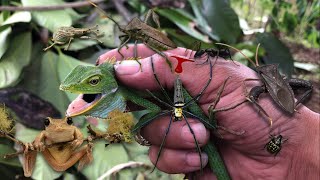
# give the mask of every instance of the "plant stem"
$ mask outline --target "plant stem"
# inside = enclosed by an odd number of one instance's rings
[[[75,8],[79,7],[90,6],[90,3],[89,3],[85,1],[81,2],[77,2],[67,3],[59,5],[41,6],[0,6],[0,11],[45,11],[60,10],[68,8]],[[104,1],[105,0],[91,0],[95,3],[100,3]]]

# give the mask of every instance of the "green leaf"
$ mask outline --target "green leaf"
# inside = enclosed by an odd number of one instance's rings
[[[2,22],[2,21],[7,19],[10,15],[11,14],[10,11],[2,11],[1,15],[0,13],[1,18],[0,16],[0,22]],[[6,6],[10,5],[10,4],[9,0],[2,0],[1,3],[2,6]]]
[[[16,12],[7,19],[1,24],[0,24],[1,26],[5,25],[12,24],[19,22],[30,22],[31,20],[31,13],[26,11],[22,11],[20,12]]]
[[[223,0],[203,0],[203,8],[202,12],[206,19],[212,30],[212,34],[216,35],[223,41],[229,44],[234,44],[240,36],[242,33],[239,23],[238,15],[235,12],[227,1]]]
[[[59,78],[59,84],[63,81],[68,74],[77,66],[79,65],[83,65],[88,66],[86,65],[91,65],[91,64],[83,62],[80,61],[70,56],[68,56],[62,53],[59,53],[59,59],[57,62],[57,74]],[[78,95],[79,94],[69,93],[65,92],[70,101],[74,100]],[[59,87],[59,86],[60,85],[56,86]],[[60,92],[62,92],[61,90]]]
[[[105,148],[106,141],[96,141],[94,145],[93,154],[94,159],[92,163],[84,168],[81,172],[89,179],[96,179],[113,167],[116,165],[130,161],[126,151],[121,144],[112,144],[106,147]],[[121,172],[120,174],[120,178],[118,179],[133,179],[133,176],[127,175],[123,176]]]
[[[201,41],[206,42],[210,42],[208,36],[206,36],[202,34],[197,30],[195,28],[195,22],[193,22],[193,19],[188,18],[190,17],[185,16],[179,11],[175,9],[156,9],[156,12],[163,16],[167,18],[175,24],[182,30],[193,37]]]
[[[214,33],[208,23],[204,16],[203,16],[199,7],[201,6],[199,1],[195,0],[189,0],[189,2],[192,8],[197,20],[198,25],[201,31],[202,31],[208,35],[214,40],[219,41],[220,41],[220,39],[219,35]]]
[[[59,177],[59,176],[63,173],[54,171],[45,160],[40,152],[37,155],[35,166],[31,177],[34,179],[55,179]],[[41,131],[38,131],[27,128],[20,124],[16,124],[16,128],[17,130],[16,134],[16,138],[24,142],[32,142],[35,138],[40,132]]]
[[[26,70],[22,84],[25,88],[37,95],[41,98],[52,103],[59,111],[62,114],[64,114],[70,102],[66,94],[59,90],[60,80],[57,69],[59,58],[54,52],[48,51],[42,57],[41,54],[35,58],[33,63],[30,69]],[[43,51],[39,50],[41,53]]]
[[[294,61],[292,56],[288,48],[277,38],[272,34],[270,33],[258,33],[257,36],[257,42],[262,44],[260,45],[265,49],[267,56],[266,54],[267,61],[266,59],[266,64],[270,64],[275,63],[279,64],[279,68],[281,73],[285,74],[288,78],[291,77],[292,72],[294,67],[293,64]]]
[[[7,154],[14,153],[17,152],[11,147],[7,145],[1,144],[0,145],[0,163],[3,164],[19,167],[21,167],[21,165],[17,158],[6,159],[2,158]]]
[[[40,73],[38,81],[39,81],[39,85],[37,91],[39,96],[44,99],[50,102],[63,114],[64,114],[68,106],[70,101],[65,93],[59,90],[59,86],[61,82],[59,76],[58,72],[58,68],[59,56],[51,52],[46,52],[41,61]]]
[[[3,88],[15,85],[19,80],[19,77],[22,71],[22,69],[30,63],[31,47],[32,49],[31,38],[31,33],[29,32],[25,32],[27,33],[22,33],[15,36],[12,41],[9,48],[3,56],[1,61],[0,64],[0,88]]]
[[[100,26],[98,27],[101,33],[103,33],[103,36],[100,37],[99,40],[102,41],[105,46],[114,48],[120,45],[120,42],[118,36],[119,32],[118,28],[110,19],[100,18],[99,18],[96,23]],[[124,20],[121,16],[114,14],[116,15],[112,15],[112,18],[117,22],[125,21]]]
[[[0,60],[1,62],[1,58],[6,51],[7,50],[9,41],[8,40],[8,36],[11,32],[12,31],[11,27],[9,27],[4,30],[0,32]]]
[[[51,51],[47,51],[42,57],[42,54],[38,54],[38,56],[35,56],[33,60],[32,66],[28,67],[24,75],[24,78],[21,84],[22,86],[37,95],[43,99],[48,101],[52,103],[63,115],[71,100],[73,100],[76,96],[76,94],[66,93],[59,90],[59,86],[66,76],[76,66],[81,64],[84,65],[90,65],[87,63],[85,63],[66,55],[62,53],[57,55]],[[37,49],[42,53],[43,52],[41,49]]]
[[[95,40],[91,39],[78,39],[79,38],[72,40],[72,41],[68,50],[69,51],[78,51],[94,45],[98,44],[99,42]]]
[[[286,11],[283,18],[283,25],[285,28],[285,30],[289,35],[294,33],[294,31],[298,23],[298,21],[297,17],[293,14],[287,11]]]
[[[188,35],[182,34],[178,32],[174,29],[165,28],[165,30],[169,35],[173,37],[173,40],[178,41],[180,41],[176,44],[180,47],[185,47],[189,49],[195,48],[194,47],[194,42],[198,41],[200,40],[195,39],[195,38]],[[201,42],[201,47],[202,49],[211,48],[215,46],[211,43],[209,43]]]
[[[234,54],[232,58],[233,58],[233,60],[241,63],[245,65],[248,65],[249,63],[249,61],[239,52],[238,52]],[[252,59],[254,58],[255,53],[247,49],[242,49],[241,52],[249,58]]]
[[[70,9],[64,9],[64,10],[44,11],[33,11],[32,14],[33,19],[40,25],[48,29],[52,32],[53,32],[60,27],[65,26],[70,26],[73,24],[72,21],[80,17],[74,10]],[[23,7],[24,6],[43,6],[43,5],[47,6],[52,5],[52,6],[56,5],[60,5],[66,3],[62,0],[40,0],[42,1],[36,0],[22,0]]]

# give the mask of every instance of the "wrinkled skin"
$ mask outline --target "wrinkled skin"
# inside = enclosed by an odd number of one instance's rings
[[[320,128],[319,114],[312,111],[302,105],[297,107],[298,112],[291,116],[287,115],[274,104],[269,96],[261,96],[259,102],[273,119],[273,125],[270,129],[268,121],[252,104],[246,103],[232,110],[215,114],[219,124],[230,129],[247,131],[244,135],[238,136],[219,130],[220,137],[215,136],[197,120],[189,118],[193,130],[201,146],[210,141],[217,141],[222,135],[223,139],[219,140],[218,146],[232,179],[317,179],[319,171],[319,151],[320,143],[319,134]],[[215,179],[215,175],[207,167],[203,174],[199,174],[200,164],[199,157],[195,149],[194,141],[184,121],[173,123],[163,151],[156,168],[168,173],[185,173],[196,172],[197,179]],[[119,81],[127,86],[141,90],[160,90],[153,76],[150,61],[152,55],[156,71],[162,85],[167,89],[172,89],[175,76],[170,70],[164,59],[143,45],[138,46],[139,57],[141,57],[142,71],[139,70],[139,64],[134,61],[124,61],[115,65],[116,75]],[[219,88],[227,77],[230,76],[217,108],[224,107],[236,103],[245,99],[243,80],[247,78],[257,78],[256,72],[240,64],[218,59],[213,69],[213,78],[208,88],[200,99],[199,104],[207,114],[208,106],[212,103]],[[194,97],[200,91],[209,76],[209,68],[208,64],[201,65],[200,59],[198,63],[183,63],[183,72],[179,75],[185,87]],[[160,144],[169,120],[169,116],[164,116],[154,121],[142,129],[141,133],[152,145],[149,152],[150,160],[155,163]],[[275,157],[263,148],[269,141],[269,134],[275,135],[280,134],[289,140],[283,144],[280,153]],[[186,52],[182,47],[172,50],[165,51],[167,56],[176,55],[190,57],[190,50]],[[105,59],[115,56],[118,60],[122,59],[116,49],[100,56],[98,63],[103,63]],[[133,45],[127,49],[123,48],[121,52],[127,58],[133,57]],[[248,89],[260,84],[257,82],[246,83]],[[177,64],[176,59],[170,58],[174,68]],[[207,163],[207,156],[203,155],[203,162]]]

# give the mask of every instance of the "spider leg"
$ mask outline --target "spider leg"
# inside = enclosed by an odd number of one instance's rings
[[[170,108],[174,108],[175,107],[163,101],[157,97],[150,91],[147,89],[146,91],[156,100],[161,103]]]
[[[198,152],[200,158],[201,174],[202,174],[203,169],[203,165],[201,151],[199,144],[196,138],[195,134],[188,121],[187,120],[186,116],[183,114],[183,116],[193,137],[196,145],[196,148]]]
[[[151,55],[151,64],[154,77],[156,80],[156,81],[165,97],[166,97],[167,101],[171,104],[173,104],[173,103],[170,98],[168,94],[165,90],[163,86],[161,84],[157,75],[156,75],[153,61],[153,57]]]
[[[182,111],[193,118],[196,118],[197,119],[205,125],[205,126],[210,128],[211,129],[217,129],[217,127],[211,124],[206,120],[205,120],[202,118],[192,113],[185,110]]]
[[[212,65],[210,60],[209,62],[210,72],[210,76],[207,82],[203,88],[198,95],[197,95],[188,101],[186,102],[184,107],[188,107],[191,103],[191,102],[196,101],[198,101],[202,95],[205,90],[206,90],[210,83],[212,79]]]
[[[172,116],[170,116],[170,120],[164,136],[161,143],[160,148],[158,152],[156,161],[152,170],[151,173],[155,170],[156,167],[161,154],[161,152],[165,143],[167,135],[168,135],[171,125],[172,121]]]
[[[135,133],[141,128],[145,126],[151,122],[153,120],[157,118],[165,115],[171,112],[171,110],[166,110],[164,111],[159,112],[161,113],[157,112],[151,113],[146,115],[141,118],[137,124],[133,127],[132,132]]]

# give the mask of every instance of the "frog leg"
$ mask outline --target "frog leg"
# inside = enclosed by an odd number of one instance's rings
[[[37,151],[29,151],[24,153],[24,160],[23,164],[24,176],[27,177],[31,177],[35,164],[36,161]]]
[[[51,154],[48,149],[46,149],[42,152],[44,156],[44,157],[50,166],[56,171],[64,171],[71,167],[72,166],[77,162],[83,158],[92,157],[92,155],[88,154],[90,155],[86,156],[88,153],[89,152],[87,148],[88,148],[88,145],[86,145],[80,150],[76,152],[72,155],[71,156],[65,163],[59,163],[55,160]],[[82,166],[84,165],[83,163]]]
[[[93,144],[94,143],[90,142],[88,144],[84,146],[82,150],[86,151],[85,152],[84,156],[79,160],[79,161],[78,168],[77,166],[78,171],[82,170],[82,169],[86,164],[90,164],[92,162],[93,158],[92,153]]]

